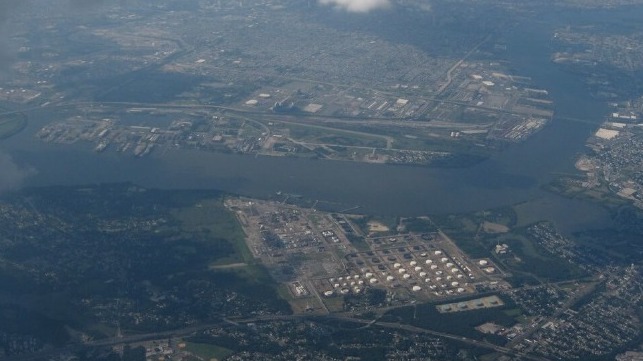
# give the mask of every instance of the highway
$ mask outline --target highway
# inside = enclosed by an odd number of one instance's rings
[[[465,60],[483,44],[491,38],[491,34],[487,36],[470,50],[450,68],[446,73],[447,81],[440,87],[436,93],[437,96],[441,95],[444,91],[452,82],[452,75],[453,71],[457,69]]]
[[[323,318],[345,322],[350,322],[362,324],[362,328],[378,326],[385,328],[431,335],[490,350],[511,356],[517,356],[524,360],[543,361],[548,361],[548,359],[521,353],[506,347],[499,346],[491,343],[422,328],[401,323],[357,319],[352,317],[339,315],[317,316],[303,315],[284,315],[266,316],[234,320],[223,318],[221,322],[210,323],[168,331],[109,338],[85,343],[73,343],[61,348],[44,350],[39,352],[23,355],[12,356],[2,359],[6,361],[34,361],[65,353],[73,353],[88,349],[102,347],[110,347],[155,340],[188,336],[194,333],[226,325],[238,326],[242,324],[261,322],[306,320],[313,321]]]

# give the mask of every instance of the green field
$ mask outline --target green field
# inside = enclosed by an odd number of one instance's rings
[[[288,123],[284,125],[289,131],[291,137],[301,142],[325,144],[352,147],[361,147],[386,148],[386,141],[384,137],[376,134],[371,134],[363,132],[303,124],[296,124]]]
[[[410,218],[406,218],[402,221],[407,232],[413,232],[418,233],[431,232],[435,232],[438,230],[431,220],[427,218],[417,217]]]
[[[347,238],[356,249],[361,252],[369,251],[370,247],[363,237],[352,234],[347,234]]]
[[[228,356],[229,356],[234,352],[228,349],[214,345],[201,343],[186,342],[186,350],[191,353],[203,360],[221,360]]]
[[[200,233],[225,240],[233,246],[236,252],[228,257],[217,259],[214,266],[238,263],[251,263],[253,259],[252,255],[245,242],[245,236],[242,229],[234,216],[224,207],[222,199],[217,198],[215,199],[204,199],[197,203],[174,211],[174,215],[182,224],[183,230],[192,233]]]
[[[497,237],[496,242],[509,244],[512,254],[511,256],[499,257],[499,261],[517,275],[530,276],[536,277],[537,279],[551,281],[560,281],[580,277],[584,274],[578,267],[541,247],[533,239],[521,233],[522,229],[517,229],[515,232]]]

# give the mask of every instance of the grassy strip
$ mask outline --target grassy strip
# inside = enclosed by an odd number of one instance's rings
[[[233,351],[229,350],[229,349],[210,344],[200,343],[186,342],[186,350],[204,360],[214,360],[212,359],[220,360],[225,358],[233,354]]]

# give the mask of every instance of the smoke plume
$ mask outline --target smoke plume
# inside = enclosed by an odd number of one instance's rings
[[[319,3],[323,5],[329,5],[339,9],[351,12],[355,12],[364,13],[369,11],[388,7],[391,5],[390,0],[319,0]]]
[[[21,186],[26,178],[31,175],[35,174],[35,170],[31,168],[27,168],[18,166],[8,154],[0,153],[0,193],[9,190],[15,189]]]

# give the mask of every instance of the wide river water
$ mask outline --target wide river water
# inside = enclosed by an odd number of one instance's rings
[[[43,123],[51,121],[49,114],[44,110],[29,112],[30,123],[26,131],[0,144],[0,150],[9,153],[18,164],[31,166],[37,173],[27,179],[26,186],[35,186],[130,181],[148,187],[171,188],[198,188],[217,189],[248,196],[269,197],[279,191],[301,195],[311,200],[321,200],[339,210],[359,205],[357,212],[404,216],[471,211],[527,202],[528,219],[551,219],[565,232],[609,225],[609,218],[606,210],[593,203],[571,200],[543,191],[541,187],[561,173],[575,173],[574,163],[587,138],[596,128],[607,111],[604,105],[592,99],[581,80],[551,62],[550,38],[555,28],[570,19],[564,12],[551,19],[519,25],[508,38],[505,59],[509,61],[514,74],[532,77],[534,86],[547,89],[556,103],[556,117],[545,129],[524,143],[513,145],[478,165],[462,169],[444,169],[404,166],[378,165],[333,161],[314,161],[291,158],[261,157],[208,153],[185,150],[157,151],[142,159],[107,151],[97,155],[88,145],[66,145],[44,144],[32,136]],[[579,22],[603,15],[598,12],[587,12],[574,17]]]

